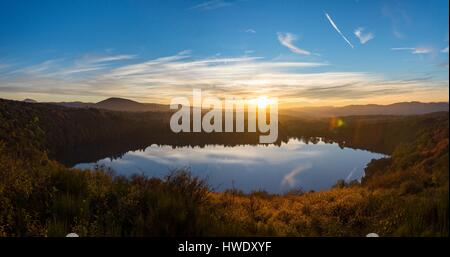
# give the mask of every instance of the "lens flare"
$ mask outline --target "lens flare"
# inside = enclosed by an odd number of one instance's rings
[[[345,126],[345,121],[341,118],[333,117],[330,121],[330,128],[333,129],[339,128]]]

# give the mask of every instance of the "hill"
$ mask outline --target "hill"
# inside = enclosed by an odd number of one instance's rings
[[[116,111],[135,112],[168,111],[169,107],[165,105],[150,103],[141,103],[127,99],[122,98],[118,98],[112,97],[114,98],[109,98],[99,102],[95,103],[86,103],[77,101],[73,102],[50,102],[49,104],[59,105],[61,106],[73,108],[93,108],[109,110]]]
[[[23,102],[32,103],[37,103],[37,101],[33,99],[27,98],[23,100]]]
[[[166,111],[170,109],[167,105],[163,105],[150,103],[141,103],[134,101],[122,98],[109,98],[99,102],[94,105],[95,108],[99,108],[104,109],[118,111],[140,112],[153,111]]]

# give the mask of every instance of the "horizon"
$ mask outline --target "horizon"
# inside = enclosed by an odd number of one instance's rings
[[[0,98],[16,100],[29,98],[42,102],[98,102],[113,96],[143,103],[169,104],[172,97],[191,95],[192,88],[199,88],[211,95],[221,98],[230,95],[245,97],[277,97],[283,108],[331,106],[336,107],[373,104],[386,105],[403,102],[449,102],[448,47],[448,1],[329,1],[311,2],[289,1],[284,2],[266,1],[197,0],[193,1],[149,2],[141,1],[122,3],[104,1],[50,2],[33,2],[26,5],[19,1],[0,2]]]
[[[282,110],[290,108],[296,109],[307,108],[339,108],[343,107],[364,106],[387,106],[399,104],[415,104],[413,103],[422,104],[450,104],[449,101],[434,101],[430,102],[414,101],[404,101],[402,102],[396,102],[384,104],[373,103],[361,104],[336,105],[328,105],[306,106],[298,106],[282,105],[278,105],[278,109]],[[0,99],[7,100],[25,102],[29,101],[33,101],[37,103],[49,104],[72,103],[96,104],[110,100],[116,99],[117,100],[124,100],[129,101],[140,104],[150,104],[165,105],[169,106],[171,104],[164,104],[152,102],[142,102],[126,98],[120,97],[108,97],[96,102],[71,101],[64,101],[60,102],[50,101],[38,101],[32,98],[18,99],[8,99],[0,97]],[[190,103],[193,99],[189,99]],[[221,100],[226,100],[224,99],[218,98]]]

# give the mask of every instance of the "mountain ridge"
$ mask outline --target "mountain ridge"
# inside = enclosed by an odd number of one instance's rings
[[[319,117],[344,116],[365,115],[415,115],[436,112],[449,111],[449,102],[430,102],[426,103],[417,101],[401,102],[386,105],[376,104],[356,105],[338,106],[300,107],[284,109],[280,110],[281,113],[294,116]],[[114,111],[135,112],[153,112],[170,111],[169,105],[152,103],[142,103],[125,98],[115,97],[111,97],[95,103],[77,101],[71,102],[44,102],[47,103],[72,108],[94,108]],[[36,103],[38,102],[30,99],[25,99],[24,102]]]
[[[309,115],[322,117],[339,116],[369,115],[415,115],[436,112],[449,111],[449,102],[432,102],[426,103],[415,101],[410,102],[402,102],[385,105],[376,104],[358,105],[352,105],[337,107],[332,106],[316,107],[305,107],[295,108],[287,112],[292,115]]]

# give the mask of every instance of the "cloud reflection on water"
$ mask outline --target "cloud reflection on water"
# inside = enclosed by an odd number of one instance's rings
[[[361,150],[357,150],[346,148],[342,149],[336,144],[328,144],[321,142],[314,144],[307,144],[296,139],[291,139],[280,146],[272,145],[245,145],[230,147],[219,145],[208,145],[204,147],[179,147],[151,145],[142,151],[131,151],[125,154],[122,158],[113,160],[108,158],[100,160],[96,163],[89,163],[79,164],[75,167],[88,168],[98,164],[110,167],[119,174],[128,175],[138,173],[162,178],[169,170],[184,167],[189,167],[194,175],[207,179],[209,184],[215,189],[220,191],[233,187],[240,189],[246,192],[261,189],[274,193],[281,193],[293,189],[301,188],[305,190],[322,190],[330,187],[339,179],[360,179],[363,175],[364,168],[371,159],[384,157],[383,155]]]

